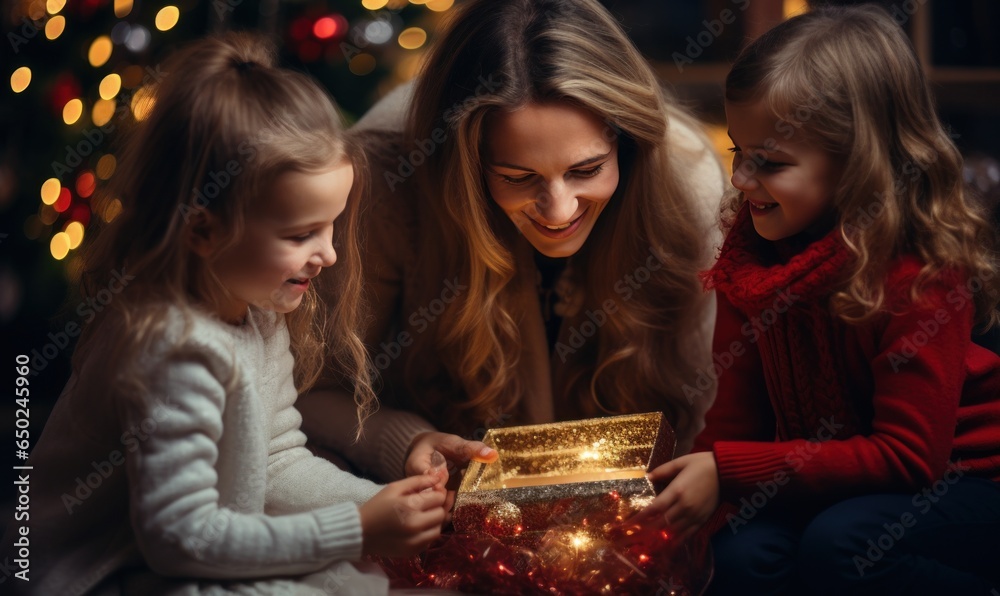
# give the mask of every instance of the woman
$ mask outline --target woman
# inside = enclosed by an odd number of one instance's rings
[[[413,92],[403,89],[356,128],[372,151],[373,197],[365,256],[373,319],[366,341],[383,379],[382,408],[366,422],[367,437],[352,445],[353,405],[332,379],[299,401],[312,440],[345,455],[355,464],[386,480],[427,470],[434,450],[460,464],[485,447],[478,440],[486,427],[663,410],[679,433],[678,452],[687,452],[714,395],[710,342],[715,306],[702,289],[696,272],[710,264],[719,231],[715,219],[724,187],[724,174],[694,120],[672,105],[651,70],[610,14],[595,0],[492,0],[472,2],[463,8],[432,52]],[[410,105],[404,135],[399,131],[396,102]]]

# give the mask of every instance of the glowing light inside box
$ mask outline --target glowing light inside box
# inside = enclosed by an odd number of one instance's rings
[[[514,539],[547,530],[555,525],[595,528],[628,516],[655,497],[655,489],[645,473],[671,458],[675,444],[674,432],[661,413],[652,413],[488,430],[482,442],[498,451],[500,457],[493,463],[474,462],[469,466],[456,496],[454,523],[459,532]]]

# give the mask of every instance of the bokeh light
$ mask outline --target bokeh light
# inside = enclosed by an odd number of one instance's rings
[[[66,21],[62,15],[57,15],[48,20],[45,25],[45,37],[50,40],[55,40],[64,32]]]
[[[68,255],[70,248],[70,236],[64,232],[60,232],[52,236],[50,243],[50,251],[53,257],[57,260],[62,260]]]
[[[401,32],[398,38],[399,45],[405,49],[417,49],[424,45],[427,39],[427,34],[421,27],[410,27]]]
[[[113,174],[116,168],[117,164],[116,158],[111,154],[104,154],[98,161],[96,168],[96,172],[99,179],[104,180],[108,180]]]
[[[63,213],[69,208],[72,202],[72,196],[69,189],[63,186],[55,203],[52,206],[57,213]]]
[[[114,0],[114,7],[115,17],[122,18],[128,15],[131,11],[133,7],[133,0]]]
[[[64,122],[68,125],[71,125],[77,122],[81,116],[83,111],[83,102],[77,98],[69,101],[64,105],[62,114]]]
[[[96,188],[96,178],[91,171],[88,170],[81,173],[77,178],[75,186],[78,195],[83,198],[87,198],[91,196]]]
[[[179,22],[179,9],[175,6],[165,6],[156,14],[155,21],[155,27],[161,31],[167,31],[174,27]]]
[[[93,105],[91,117],[95,126],[103,126],[109,122],[114,115],[117,103],[113,100],[100,99]]]
[[[62,188],[60,181],[55,178],[48,179],[42,184],[40,193],[42,202],[47,205],[53,205],[56,201]]]
[[[104,65],[110,58],[113,49],[113,45],[110,37],[105,35],[97,38],[92,42],[88,52],[88,58],[90,65],[96,68]]]
[[[146,86],[138,89],[132,97],[131,104],[131,109],[136,120],[141,121],[145,119],[153,108],[155,103],[155,99],[150,91]]]
[[[337,34],[339,27],[338,22],[332,17],[324,17],[317,20],[313,26],[313,34],[320,39],[328,39]]]
[[[362,6],[367,9],[372,11],[379,10],[383,8],[388,4],[388,0],[362,0]]]
[[[99,92],[102,99],[109,100],[115,97],[120,92],[121,86],[121,76],[115,73],[112,73],[103,78],[99,87]]]
[[[11,88],[14,93],[19,93],[25,90],[29,85],[31,81],[31,71],[29,67],[23,66],[16,69],[12,74],[10,80]]]
[[[363,76],[373,72],[376,66],[376,59],[370,54],[363,53],[352,58],[349,64],[349,68],[352,73],[356,75]]]
[[[46,9],[49,14],[55,15],[61,11],[66,5],[66,0],[47,0],[46,5]]]
[[[72,250],[77,248],[81,244],[84,237],[84,226],[79,221],[73,221],[68,223],[64,231],[69,238],[69,249]]]
[[[430,0],[426,3],[426,7],[431,10],[437,12],[443,12],[448,10],[454,6],[454,0]]]

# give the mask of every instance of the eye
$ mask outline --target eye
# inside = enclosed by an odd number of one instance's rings
[[[734,146],[728,149],[728,151],[734,154],[740,153],[741,151],[742,150],[738,147]]]
[[[314,232],[309,232],[304,234],[290,237],[287,239],[297,242],[304,242],[308,240],[314,236]]]
[[[574,170],[572,173],[574,176],[582,178],[591,178],[597,176],[603,169],[604,165],[603,163],[593,168],[584,170]]]
[[[760,164],[761,169],[772,171],[776,171],[781,169],[789,164],[781,162],[777,162],[768,160],[763,160]]]
[[[529,174],[521,177],[512,177],[500,174],[501,178],[505,183],[517,186],[518,185],[523,185],[530,181],[534,176],[533,174]]]

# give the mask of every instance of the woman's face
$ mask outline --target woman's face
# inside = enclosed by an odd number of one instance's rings
[[[565,102],[533,103],[515,111],[495,113],[487,122],[484,161],[487,186],[491,196],[538,251],[549,257],[565,257],[576,253],[586,240],[599,216],[616,190],[619,182],[617,135],[613,128],[589,111]]]

